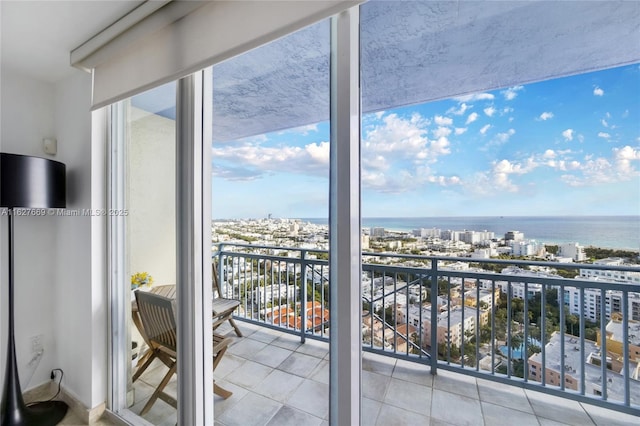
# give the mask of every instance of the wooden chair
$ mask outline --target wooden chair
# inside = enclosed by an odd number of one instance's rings
[[[142,324],[136,301],[132,301],[132,302],[132,319],[144,342],[140,349],[138,361],[136,364],[136,372],[131,380],[135,382],[148,366],[148,363],[143,369],[142,367],[150,356],[154,353],[150,350],[151,346],[143,325]],[[176,289],[175,285],[162,285],[153,287],[150,291],[151,293],[159,295],[169,299],[175,299]]]
[[[140,414],[143,415],[147,413],[158,398],[177,408],[177,400],[163,391],[176,372],[177,362],[177,344],[176,325],[173,307],[171,299],[152,293],[136,291],[135,295],[139,314],[150,348],[150,354],[133,377],[134,382],[140,376],[155,359],[160,359],[169,369],[143,408]]]
[[[227,298],[223,297],[218,278],[216,263],[212,261],[212,278],[214,298],[213,301],[213,330],[225,321],[228,320],[238,337],[243,337],[241,331],[233,319],[232,315],[225,315],[230,309],[232,313],[241,303],[238,299]]]
[[[150,355],[134,376],[134,381],[140,376],[155,359],[160,359],[169,369],[139,415],[145,415],[151,408],[158,398],[177,408],[177,402],[175,398],[163,391],[176,372],[177,362],[177,340],[176,323],[173,306],[173,300],[154,293],[137,291],[135,293],[139,315],[146,335],[150,345]],[[214,354],[213,369],[217,367],[228,347],[230,340],[214,333],[214,341],[213,350]],[[214,384],[214,392],[225,399],[233,394]]]

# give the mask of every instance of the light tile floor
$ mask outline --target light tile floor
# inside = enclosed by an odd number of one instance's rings
[[[600,425],[605,426],[640,425],[640,418],[586,404],[442,370],[433,377],[425,366],[383,356],[365,353],[362,360],[363,374],[362,424],[387,426],[398,425],[487,425],[546,425]],[[328,425],[329,370],[328,361],[328,344],[308,339],[305,344],[301,344],[298,337],[246,323],[239,323],[245,337],[235,339],[215,372],[216,383],[234,393],[227,401],[215,395],[214,405],[216,424],[220,426],[299,425]],[[167,369],[161,363],[144,373],[135,384],[136,402],[131,410],[138,413]],[[159,399],[144,418],[156,425],[171,426],[176,425],[176,411]],[[168,387],[175,393],[175,377]]]

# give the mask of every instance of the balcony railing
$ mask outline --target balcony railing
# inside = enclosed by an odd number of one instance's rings
[[[528,261],[404,255],[392,253],[363,253],[361,290],[363,350],[426,364],[434,375],[439,368],[522,387],[640,415],[640,268],[636,267]],[[306,338],[329,340],[331,311],[328,252],[320,250],[221,243],[214,259],[225,296],[242,300],[236,318],[299,335],[303,342]],[[617,281],[592,280],[593,270],[601,277],[611,272]]]

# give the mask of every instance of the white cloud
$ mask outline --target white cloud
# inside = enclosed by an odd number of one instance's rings
[[[449,136],[452,132],[452,131],[449,127],[445,127],[441,126],[432,131],[432,132],[435,138],[445,137]]]
[[[319,164],[327,165],[329,164],[330,156],[329,142],[322,142],[318,144],[313,143],[306,145],[305,149],[311,160]]]
[[[467,125],[477,120],[478,116],[478,113],[474,112],[470,114],[468,116],[465,124]]]
[[[496,191],[509,192],[519,192],[519,187],[510,179],[514,175],[523,175],[529,173],[535,169],[539,165],[531,158],[524,160],[524,163],[514,162],[505,159],[498,161],[494,161],[490,171],[477,173],[473,182],[469,182],[466,188],[476,194],[489,195],[495,195]]]
[[[464,134],[467,130],[466,126],[465,128],[455,128],[455,135],[460,135]]]
[[[431,122],[416,113],[409,119],[393,114],[389,114],[383,118],[382,122],[370,127],[363,133],[362,156],[362,181],[363,187],[386,193],[396,193],[411,190],[426,184],[449,185],[459,184],[459,178],[455,178],[439,176],[430,169],[429,165],[435,163],[439,157],[450,154],[450,142],[447,137],[454,131],[448,126],[454,122],[451,118],[440,116],[434,117],[433,123],[438,127],[430,128]],[[428,137],[432,134],[433,138]]]
[[[630,177],[638,174],[638,171],[633,167],[632,162],[635,161],[640,161],[640,149],[629,146],[625,146],[621,148],[613,148],[613,155],[616,166],[617,172],[621,175]]]
[[[599,157],[595,158],[591,155],[585,156],[585,163],[580,163],[574,160],[567,163],[564,169],[561,170],[573,171],[573,174],[566,174],[560,177],[564,182],[571,186],[583,186],[622,182],[640,177],[640,172],[637,166],[640,162],[640,149],[629,146],[625,146],[620,148],[613,148],[611,152],[612,154],[610,158]]]
[[[489,142],[479,148],[482,151],[486,151],[493,147],[499,146],[504,144],[508,142],[509,140],[516,132],[514,129],[510,129],[505,132],[501,132],[493,135]],[[484,136],[488,130],[488,129],[492,127],[491,125],[485,125],[480,131]]]
[[[294,146],[263,146],[259,144],[247,143],[239,145],[226,144],[212,148],[212,156],[217,162],[213,174],[229,180],[252,180],[268,174],[280,172],[285,170],[289,173],[300,174],[322,175],[327,176],[329,171],[329,142],[324,142],[308,144],[302,147]]]
[[[593,91],[593,95],[598,96],[603,96],[604,94],[604,90],[597,86],[596,86]]]
[[[434,119],[435,124],[437,124],[439,126],[449,126],[453,124],[453,119],[449,117],[438,116],[437,114]]]
[[[506,143],[509,139],[509,138],[515,134],[515,130],[514,129],[510,129],[506,132],[502,133],[498,133],[495,138],[500,143]]]
[[[553,169],[563,171],[567,171],[578,170],[581,165],[579,161],[573,160],[550,160],[545,163],[545,165]]]
[[[551,149],[547,149],[544,153],[542,157],[546,159],[551,159],[556,157],[556,153],[555,151]]]
[[[540,120],[545,121],[554,117],[554,114],[551,112],[544,112],[540,114],[539,119]]]
[[[562,136],[564,137],[566,141],[572,141],[574,136],[574,130],[572,129],[567,129],[562,132]]]
[[[469,105],[464,102],[460,104],[458,109],[457,110],[454,106],[448,110],[447,109],[447,114],[460,115],[462,115],[470,108]]]
[[[516,98],[518,94],[518,92],[524,89],[524,87],[522,86],[515,86],[510,88],[509,88],[501,92],[506,100],[512,100]]]
[[[496,110],[493,106],[489,106],[491,107],[488,107],[483,110],[486,115],[490,117],[492,117]]]
[[[601,119],[601,123],[603,127],[608,128],[609,126],[608,122],[604,119]]]
[[[473,93],[475,94],[471,94],[455,97],[453,99],[459,102],[473,102],[483,100],[493,100],[495,96],[493,94],[489,93]]]
[[[608,133],[604,132],[599,132],[598,135],[598,137],[606,139],[610,139],[611,137],[612,136]]]
[[[535,162],[532,158],[528,158],[524,163],[520,163],[512,162],[508,160],[504,159],[500,161],[494,162],[493,167],[493,173],[516,174],[520,175],[528,173],[533,170],[536,166]]]
[[[461,184],[461,179],[457,176],[445,176],[440,175],[436,176],[429,176],[428,181],[430,183],[436,184],[442,186],[450,186],[457,185]]]

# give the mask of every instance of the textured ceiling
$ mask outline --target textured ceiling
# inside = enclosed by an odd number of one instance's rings
[[[372,1],[361,6],[361,32],[362,110],[367,112],[537,81],[640,61],[640,1],[568,1],[556,2],[498,1],[422,2]],[[329,116],[329,22],[325,21],[218,65],[214,66],[214,141],[223,141],[325,121]],[[150,99],[142,96],[137,101],[160,112],[173,102],[173,97]]]

